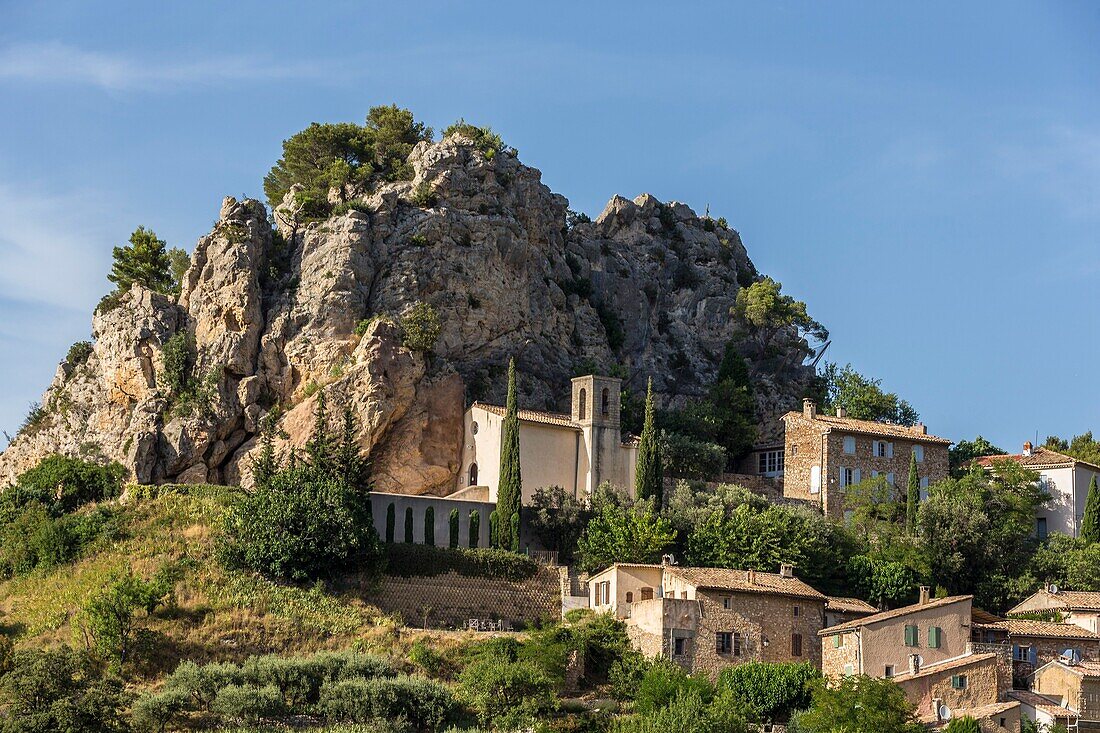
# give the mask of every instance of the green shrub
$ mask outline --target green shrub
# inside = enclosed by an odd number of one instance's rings
[[[438,338],[441,331],[441,323],[438,315],[433,307],[429,303],[418,302],[401,317],[400,324],[404,333],[404,346],[417,351],[429,351],[433,346]]]
[[[438,200],[438,196],[429,182],[423,181],[416,186],[410,195],[410,201],[415,205],[422,208],[429,208],[435,205]]]
[[[422,678],[401,676],[394,678],[346,679],[327,683],[323,686],[318,707],[329,720],[345,722],[366,722],[377,719],[402,720],[417,731],[435,730],[451,717],[456,707],[454,696],[445,685]]]
[[[482,723],[504,730],[510,730],[529,725],[556,710],[558,704],[553,681],[540,667],[531,662],[511,662],[494,655],[482,658],[468,666],[460,676],[460,687],[463,697]]]
[[[69,513],[86,504],[115,498],[120,495],[126,471],[117,461],[104,465],[55,454],[42,459],[35,467],[19,475],[13,488],[4,493],[3,503],[12,509],[18,509],[31,502],[39,502],[57,516],[64,513]]]
[[[136,700],[132,708],[132,722],[134,730],[146,733],[163,733],[179,719],[190,703],[190,698],[185,691],[177,689],[168,689],[163,691],[144,695]]]
[[[313,659],[319,662],[323,670],[325,679],[330,680],[356,678],[393,677],[398,673],[389,662],[380,657],[353,651],[344,651],[340,652],[322,652],[314,655]]]
[[[219,690],[211,709],[225,720],[259,725],[262,721],[274,719],[284,714],[285,708],[278,688],[273,685],[260,687],[249,685],[229,685]]]
[[[67,648],[46,651],[26,650],[16,652],[10,668],[0,678],[0,706],[4,711],[2,730],[6,733],[55,733],[60,731],[93,731],[100,733],[122,733],[126,730],[121,713],[128,703],[128,698],[118,678],[102,675],[96,667],[84,663],[77,654]]]
[[[250,569],[272,577],[302,581],[340,568],[355,560],[359,567],[373,568],[378,560],[377,538],[370,520],[364,494],[320,469],[300,465],[276,473],[266,484],[237,502],[229,511],[217,542],[220,559],[229,567]]]
[[[505,146],[500,135],[493,132],[489,126],[481,127],[468,123],[462,118],[443,130],[443,138],[458,133],[472,140],[477,148],[490,159],[503,150]]]
[[[266,655],[249,658],[241,667],[241,677],[253,686],[262,687],[272,686],[278,689],[283,705],[288,709],[296,709],[316,701],[325,670],[321,660],[307,657],[282,657],[275,655]]]
[[[645,672],[638,686],[634,699],[635,710],[642,713],[653,712],[666,707],[680,696],[689,695],[697,696],[705,702],[709,702],[713,695],[713,687],[704,677],[687,674],[679,665],[668,660],[661,660],[652,664]]]
[[[135,616],[139,609],[151,614],[166,598],[170,590],[156,579],[147,581],[135,575],[129,569],[124,573],[115,575],[100,589],[90,595],[83,603],[77,624],[84,635],[91,651],[117,671],[129,660],[132,649],[132,641],[136,627]]]
[[[91,342],[87,341],[80,341],[73,344],[68,351],[66,358],[66,362],[71,368],[85,363],[93,352],[93,346]]]
[[[690,691],[679,694],[664,707],[653,711],[622,717],[615,720],[611,727],[611,733],[745,733],[749,729],[744,716],[735,703],[722,700],[711,702],[697,692]]]
[[[670,476],[701,480],[713,480],[725,469],[727,457],[725,449],[718,444],[700,441],[678,433],[662,432],[662,456],[666,473]]]
[[[732,693],[735,698],[741,701],[766,721],[785,721],[793,711],[808,707],[811,701],[814,682],[822,675],[811,663],[774,663],[751,662],[724,669],[719,676],[717,686]]]
[[[189,708],[210,711],[219,691],[226,686],[240,683],[242,679],[241,670],[237,665],[226,663],[199,665],[192,661],[183,661],[167,679],[164,686],[165,691],[175,691],[183,694],[189,699]]]
[[[387,547],[387,574],[404,577],[432,577],[451,571],[469,577],[499,578],[516,581],[528,579],[538,572],[539,564],[527,556],[499,549],[483,548],[479,549],[443,548],[413,544],[395,544]]]
[[[164,383],[170,396],[176,397],[187,391],[191,385],[191,375],[195,357],[195,343],[193,335],[185,329],[176,333],[165,342],[162,349],[163,373]]]
[[[438,674],[438,671],[444,666],[445,662],[443,655],[438,652],[422,640],[417,640],[410,649],[408,656],[409,661],[423,671],[430,674]]]

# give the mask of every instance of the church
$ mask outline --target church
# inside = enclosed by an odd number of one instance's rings
[[[583,501],[603,482],[609,482],[633,495],[638,440],[631,435],[624,441],[620,427],[620,379],[594,375],[573,378],[570,414],[519,409],[522,502],[527,506],[538,488],[558,486]],[[475,402],[465,411],[462,465],[454,498],[472,498],[495,503],[497,499],[505,407]]]

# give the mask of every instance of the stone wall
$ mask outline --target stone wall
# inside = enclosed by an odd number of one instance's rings
[[[920,675],[916,677],[898,680],[909,701],[916,706],[918,715],[934,714],[932,700],[939,699],[951,710],[979,707],[997,702],[1002,685],[996,657],[977,657],[973,663],[961,665],[952,665],[947,669]],[[952,678],[957,675],[965,675],[968,683],[964,689],[953,689]]]
[[[829,635],[820,639],[821,659],[821,670],[827,676],[841,676],[845,674],[848,667],[854,674],[862,673],[859,656],[859,635],[856,631]],[[873,676],[881,676],[882,670],[868,672]]]
[[[394,542],[403,542],[406,512],[411,509],[413,516],[413,543],[424,544],[426,524],[425,520],[428,507],[434,507],[434,538],[436,547],[448,547],[450,539],[449,521],[451,510],[459,510],[459,546],[464,548],[471,547],[469,532],[471,511],[479,512],[479,530],[478,547],[489,547],[490,514],[495,508],[495,503],[475,501],[454,500],[442,497],[371,492],[372,516],[379,538],[385,541],[387,537],[387,525],[388,507],[392,504],[394,508]]]
[[[407,625],[426,628],[465,628],[471,620],[486,621],[503,621],[506,628],[521,628],[541,621],[559,619],[561,614],[561,583],[558,569],[544,567],[532,578],[518,582],[494,578],[468,577],[451,571],[432,577],[412,577],[384,576],[377,588],[364,594],[364,600],[389,613],[400,613]]]

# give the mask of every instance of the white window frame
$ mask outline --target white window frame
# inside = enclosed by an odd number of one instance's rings
[[[856,440],[854,436],[843,436],[843,452],[847,455],[856,455]]]
[[[783,475],[785,466],[785,453],[784,449],[777,449],[779,450],[763,451],[758,454],[758,474],[766,476],[778,476]]]

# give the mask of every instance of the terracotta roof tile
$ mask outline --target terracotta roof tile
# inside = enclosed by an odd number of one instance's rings
[[[897,682],[901,682],[926,676],[945,672],[996,659],[997,653],[974,654],[973,653],[940,662],[923,666],[915,675],[907,670],[894,675],[891,679]]]
[[[1019,701],[1007,701],[967,708],[953,708],[951,717],[956,718],[968,716],[977,720],[989,719],[1019,706]],[[931,726],[935,730],[948,726],[949,720],[937,721],[935,713],[929,713],[919,717],[920,721]]]
[[[1043,447],[1032,448],[1030,455],[1018,454],[1008,454],[980,457],[975,459],[976,463],[985,467],[990,467],[994,461],[1007,460],[1012,460],[1026,467],[1039,468],[1067,467],[1079,463],[1093,468],[1100,471],[1100,467],[1065,454]]]
[[[826,610],[851,613],[860,613],[873,614],[879,611],[876,607],[858,598],[834,597],[828,597],[826,606]]]
[[[1051,638],[1078,639],[1086,639],[1100,641],[1100,636],[1088,630],[1074,624],[1049,622],[1027,619],[1007,619],[991,623],[975,623],[976,628],[1001,630],[1016,636],[1033,636]]]
[[[912,613],[948,605],[973,598],[968,595],[962,595],[935,599],[931,599],[928,603],[911,605],[878,613],[821,630],[818,635],[824,636],[857,630],[864,626],[884,621],[903,617]]]
[[[910,427],[872,421],[818,414],[814,420],[828,427],[861,434],[897,438],[918,442],[950,445],[953,441],[949,439],[927,434],[914,427]],[[803,416],[803,412],[793,411],[784,416]]]
[[[1035,708],[1057,718],[1075,717],[1075,713],[1067,707],[1060,703],[1060,699],[1056,699],[1028,690],[1009,690],[1008,696],[1024,704]]]
[[[1009,610],[1007,614],[1020,613],[1015,610],[1036,596],[1044,597],[1049,600],[1052,606],[1069,610],[1100,611],[1100,592],[1077,591],[1059,590],[1055,595],[1045,589],[1038,591],[1016,607]]]
[[[753,582],[749,582],[749,571],[735,569],[668,566],[668,572],[699,588],[773,594],[825,601],[826,597],[798,578],[786,578],[776,574],[760,572],[755,572]]]
[[[531,422],[551,425],[579,430],[579,426],[573,423],[570,415],[566,414],[543,411],[520,409],[517,414],[521,421]],[[478,407],[498,416],[506,416],[506,410],[505,406],[493,405],[476,401],[471,407]]]

